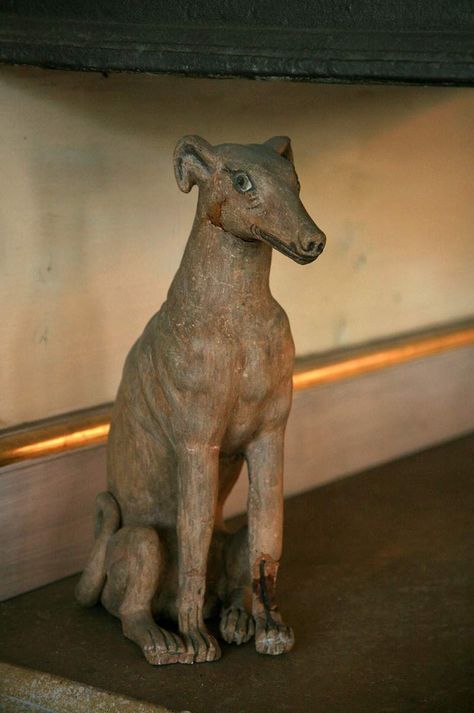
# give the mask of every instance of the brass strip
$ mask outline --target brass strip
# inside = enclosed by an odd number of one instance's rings
[[[396,344],[390,347],[382,348],[330,363],[296,373],[293,378],[294,389],[298,390],[357,376],[407,362],[412,360],[437,354],[444,351],[474,344],[474,326],[450,333],[417,339],[404,344]]]
[[[0,467],[6,465],[31,459],[49,456],[79,448],[100,445],[106,442],[110,426],[112,404],[108,404],[57,417],[11,429],[0,434]]]
[[[105,442],[109,432],[110,426],[109,421],[101,425],[76,431],[71,433],[34,442],[21,446],[17,446],[13,451],[11,455],[17,460],[22,460],[28,458],[40,457],[46,454],[98,444]]]
[[[350,350],[336,358],[332,355],[313,359],[310,366],[297,368],[293,378],[294,390],[300,390],[358,376],[450,350],[474,344],[474,325],[472,324],[411,336],[376,344],[371,347],[358,350]],[[0,435],[0,466],[57,454],[84,447],[105,444],[109,432],[112,404],[99,407],[19,428],[11,429]]]

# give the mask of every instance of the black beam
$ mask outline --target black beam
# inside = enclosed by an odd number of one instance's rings
[[[191,3],[186,0],[143,0],[137,3],[126,0],[42,0],[4,0],[0,7],[0,62],[86,70],[111,71],[141,71],[203,76],[231,76],[257,78],[280,78],[321,81],[376,81],[451,84],[471,84],[474,79],[474,15],[470,0],[444,1],[407,0],[403,2],[388,0],[317,0],[313,1],[267,0],[211,0]]]

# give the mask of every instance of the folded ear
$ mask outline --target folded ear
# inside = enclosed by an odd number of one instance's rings
[[[174,153],[174,167],[176,179],[179,187],[185,193],[189,192],[194,185],[206,181],[212,173],[216,160],[216,155],[213,148],[207,141],[200,137],[195,135],[187,135],[180,139],[177,144]]]
[[[290,138],[286,136],[275,136],[266,141],[264,145],[267,145],[277,152],[277,153],[291,162],[293,162],[293,155]]]

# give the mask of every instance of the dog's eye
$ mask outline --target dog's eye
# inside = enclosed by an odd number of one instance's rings
[[[233,184],[237,191],[244,193],[247,192],[253,188],[253,185],[249,177],[246,173],[242,172],[236,172],[233,177]]]

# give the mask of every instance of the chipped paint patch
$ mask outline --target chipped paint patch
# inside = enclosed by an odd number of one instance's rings
[[[277,608],[275,597],[276,581],[279,563],[273,559],[270,555],[263,555],[254,563],[252,583],[253,592],[262,606],[268,624],[275,624],[272,614]]]

